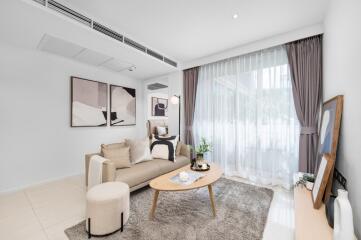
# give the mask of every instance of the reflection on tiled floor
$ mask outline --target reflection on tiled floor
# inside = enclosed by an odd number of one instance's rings
[[[75,176],[61,180],[30,187],[22,191],[0,195],[0,239],[19,240],[25,240],[29,239],[40,240],[55,240],[67,239],[64,233],[64,229],[74,225],[84,219],[85,213],[85,192],[83,176]]]
[[[65,179],[30,187],[22,191],[4,194],[0,194],[0,239],[13,240],[68,240],[63,231],[67,228],[76,224],[83,220],[85,215],[85,197],[84,176],[73,176]],[[293,194],[280,188],[274,188],[275,193],[271,206],[264,234],[264,239],[275,239],[279,240],[288,239],[293,239],[294,230],[293,201]],[[231,178],[240,181],[244,180],[237,178]]]
[[[294,210],[293,191],[287,191],[280,187],[272,187],[274,195],[270,208],[266,225],[263,236],[263,240],[271,240],[275,239],[278,240],[294,240]],[[230,179],[251,184],[253,184],[248,181],[240,178],[234,177],[230,177]]]

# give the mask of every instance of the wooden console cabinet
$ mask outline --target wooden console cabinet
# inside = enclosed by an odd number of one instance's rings
[[[311,191],[307,190],[306,187],[299,186],[294,188],[294,194],[295,216],[295,240],[308,240],[312,239],[323,240],[332,240],[333,236],[333,230],[328,224],[326,217],[325,209],[325,205],[323,203],[320,209],[314,209],[312,200]]]

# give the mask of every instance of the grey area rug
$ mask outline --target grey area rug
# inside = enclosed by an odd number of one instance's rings
[[[92,237],[92,239],[96,239],[117,240],[121,239],[138,240],[172,240],[176,239],[185,240],[197,240],[236,239],[255,240],[262,239],[262,237],[271,201],[273,197],[273,191],[266,188],[262,188],[222,178],[213,185],[216,204],[217,216],[213,218],[210,202],[209,195],[207,187],[200,189],[183,192],[160,192],[154,220],[149,220],[149,213],[153,197],[154,190],[148,187],[142,189],[132,193],[130,198],[130,217],[122,233],[118,232],[106,237],[100,238]],[[70,240],[82,240],[87,239],[87,235],[85,231],[85,221],[65,230],[65,232]]]

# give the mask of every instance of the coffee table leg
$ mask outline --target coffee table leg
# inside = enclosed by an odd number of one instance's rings
[[[150,215],[150,219],[153,219],[154,217],[155,212],[157,203],[157,200],[159,195],[159,191],[157,190],[155,190],[153,201],[151,210]]]
[[[211,205],[214,217],[216,216],[216,210],[215,205],[213,192],[212,187],[212,185],[208,185],[209,194],[211,203]]]

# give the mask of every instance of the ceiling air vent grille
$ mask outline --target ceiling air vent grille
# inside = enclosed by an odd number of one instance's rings
[[[154,84],[149,84],[147,87],[148,90],[156,90],[166,88],[169,86],[159,83],[152,83]]]
[[[126,37],[124,39],[124,43],[143,52],[146,52],[146,47]]]
[[[123,42],[123,36],[120,34],[96,22],[93,22],[93,29],[115,39],[119,41]]]
[[[91,24],[92,20],[77,12],[57,2],[52,0],[48,0],[48,6],[49,8],[59,12],[69,17],[70,17],[79,22],[85,24],[89,26],[91,26]]]
[[[33,0],[33,1],[60,13],[79,22],[88,26],[97,31],[121,42],[129,46],[147,54],[164,62],[174,67],[177,67],[177,62],[165,57],[158,53],[154,51],[149,49],[133,40],[132,40],[101,24],[96,22],[89,18],[61,4],[53,0]]]
[[[45,6],[46,1],[44,0],[33,0],[33,1],[38,3],[44,6]]]
[[[162,61],[163,61],[163,56],[149,49],[147,49],[147,54],[152,56]]]
[[[169,64],[170,65],[175,66],[173,67],[177,67],[177,63],[174,61],[168,58],[164,57],[164,62]]]

